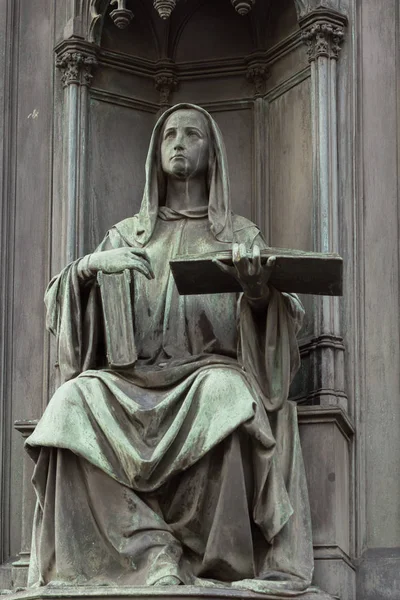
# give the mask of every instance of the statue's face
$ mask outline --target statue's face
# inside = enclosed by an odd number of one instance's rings
[[[165,124],[162,137],[161,146],[161,162],[163,171],[169,176],[184,180],[195,177],[201,176],[206,174],[208,168],[209,154],[209,139],[207,133],[207,124],[202,114],[195,110],[179,110],[170,115]]]

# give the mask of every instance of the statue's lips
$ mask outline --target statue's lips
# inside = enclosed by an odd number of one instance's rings
[[[177,155],[174,155],[171,159],[171,160],[178,159],[186,159],[186,156],[185,156],[181,154]]]

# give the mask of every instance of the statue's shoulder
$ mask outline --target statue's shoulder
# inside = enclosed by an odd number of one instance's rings
[[[130,246],[136,246],[136,236],[137,230],[139,223],[138,215],[134,215],[123,220],[114,225],[109,232],[110,237],[114,238],[115,240],[121,242],[121,241]]]
[[[235,242],[240,243],[244,243],[247,245],[251,245],[254,241],[257,236],[260,235],[260,230],[258,226],[248,219],[240,215],[232,214],[232,224],[234,239]]]

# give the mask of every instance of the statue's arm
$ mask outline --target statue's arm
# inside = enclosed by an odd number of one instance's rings
[[[65,381],[77,376],[83,371],[92,368],[99,368],[104,362],[104,352],[100,349],[104,347],[101,309],[98,286],[95,281],[95,271],[90,268],[90,257],[108,252],[123,244],[116,234],[109,232],[94,253],[72,262],[50,281],[45,295],[46,313],[46,328],[56,337],[57,359],[63,381]]]

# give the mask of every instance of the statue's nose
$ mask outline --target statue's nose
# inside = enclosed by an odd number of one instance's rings
[[[178,134],[175,140],[174,150],[180,150],[184,149],[184,145],[183,136],[182,134]]]

